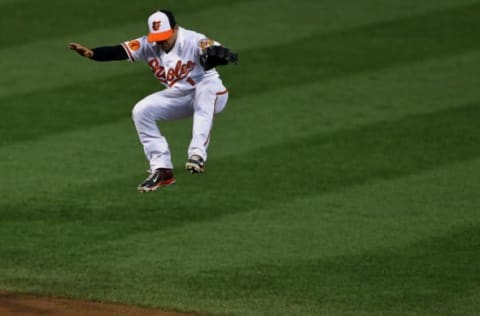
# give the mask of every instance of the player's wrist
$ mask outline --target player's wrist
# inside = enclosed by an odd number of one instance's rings
[[[88,49],[87,49],[84,54],[85,57],[89,58],[93,58],[94,54],[94,52],[92,50]]]

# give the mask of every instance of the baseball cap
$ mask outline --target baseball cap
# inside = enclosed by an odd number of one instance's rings
[[[172,26],[168,17],[167,14],[161,11],[157,11],[150,15],[148,19],[149,33],[147,38],[148,42],[152,42],[163,41],[168,39],[172,36],[173,32]]]

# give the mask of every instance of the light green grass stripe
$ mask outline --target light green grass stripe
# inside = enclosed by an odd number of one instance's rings
[[[235,20],[231,27],[217,27],[223,21],[213,20],[203,15],[188,14],[182,18],[191,22],[187,25],[212,36],[238,50],[243,50],[274,45],[308,37],[312,34],[337,31],[422,13],[441,8],[443,5],[434,6],[430,3],[409,6],[399,3],[393,7],[379,5],[377,0],[370,3],[370,7],[379,6],[384,14],[378,14],[371,10],[360,10],[354,6],[347,6],[346,12],[332,12],[322,9],[325,4],[314,1],[299,2],[296,9],[304,13],[293,18],[289,9],[290,2],[284,1],[280,3],[272,0],[255,3],[238,4],[230,9],[221,8],[213,15]],[[21,46],[0,50],[0,66],[3,70],[3,75],[0,79],[0,97],[21,94],[39,90],[59,87],[89,80],[93,77],[97,79],[105,79],[121,74],[132,74],[132,77],[149,75],[144,65],[127,66],[122,63],[114,63],[107,65],[99,65],[87,60],[79,60],[79,57],[67,49],[67,42],[78,41],[90,46],[113,44],[142,35],[145,31],[145,26],[142,22],[66,37],[27,43]],[[241,32],[237,31],[237,25],[255,25],[254,20],[257,12],[262,12],[263,25],[261,28],[255,27],[243,28]],[[269,9],[277,6],[286,8],[278,11]],[[42,53],[40,58],[32,58],[33,54],[38,55],[38,51]],[[236,14],[232,19],[232,12],[243,12],[243,14]],[[443,2],[445,8],[450,6],[449,2]],[[470,3],[472,1],[463,1],[456,4]],[[293,22],[295,26],[295,31],[290,30]],[[339,19],[338,14],[342,14],[345,19]],[[327,22],[318,24],[317,19]],[[208,16],[212,17],[212,12],[208,12]]]

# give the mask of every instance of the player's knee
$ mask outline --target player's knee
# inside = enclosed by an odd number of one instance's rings
[[[143,120],[148,119],[149,115],[148,114],[148,104],[144,102],[141,101],[137,103],[132,110],[132,118],[135,122]]]
[[[228,93],[224,93],[220,94],[217,94],[217,96],[215,104],[215,114],[217,114],[223,111],[226,106],[228,99]]]

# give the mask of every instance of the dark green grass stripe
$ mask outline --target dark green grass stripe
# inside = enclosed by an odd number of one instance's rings
[[[253,299],[274,296],[282,297],[292,304],[321,307],[334,306],[343,315],[340,311],[373,312],[377,315],[422,315],[428,311],[428,315],[462,315],[463,306],[456,306],[455,298],[461,298],[480,286],[480,255],[478,251],[480,244],[480,227],[463,228],[446,235],[419,242],[402,248],[388,249],[379,249],[362,255],[337,257],[333,259],[325,259],[289,264],[253,266],[229,269],[206,271],[193,276],[174,276],[181,278],[174,281],[188,286],[189,290],[200,295],[199,299],[235,300],[239,297]]]
[[[183,1],[163,0],[161,4],[148,1],[138,1],[133,4],[129,1],[124,3],[92,0],[85,0],[81,1],[47,1],[13,2],[2,5],[2,17],[0,21],[0,48],[12,47],[31,41],[45,40],[78,33],[94,31],[100,29],[145,21],[149,13],[158,8],[168,8],[174,11],[179,18],[183,14],[205,10],[209,10],[214,7],[230,6],[230,3],[216,0],[206,0],[202,1],[190,0]]]
[[[403,64],[461,53],[467,50],[480,48],[480,43],[476,30],[480,29],[480,4],[479,4],[367,26],[349,31],[315,35],[309,38],[272,47],[242,51],[240,66],[224,70],[224,80],[229,87],[233,97],[247,97],[265,90],[280,89],[284,86],[300,85],[348,76],[357,73],[374,71],[382,68],[399,66]],[[21,97],[17,95],[1,99],[2,111],[7,119],[0,125],[0,145],[66,131],[104,124],[129,116],[130,109],[137,99],[152,92],[156,88],[150,73],[146,72],[133,82],[131,74],[95,82],[39,92]]]
[[[466,51],[479,49],[478,32],[480,28],[480,3],[472,5],[374,24],[359,28],[326,34],[318,34],[291,42],[261,49],[240,51],[240,67],[233,77],[227,77],[232,83],[233,90],[242,95],[249,95],[273,87],[300,85],[306,82],[318,82],[346,76],[356,73],[369,72],[384,68],[458,54]]]
[[[134,104],[143,97],[162,87],[150,77],[150,72],[147,70],[132,81],[132,74],[125,75],[100,81],[83,82],[72,86],[56,89],[44,90],[24,95],[22,97],[14,96],[2,99],[0,103],[3,113],[3,120],[0,126],[0,146],[23,140],[29,140],[67,131],[87,128],[129,118]]]
[[[52,197],[43,194],[26,210],[19,206],[24,202],[4,200],[0,202],[4,219],[41,218],[47,216],[56,220],[115,221],[123,221],[131,217],[132,223],[145,222],[141,229],[154,229],[190,221],[201,221],[236,212],[243,212],[309,195],[316,195],[384,179],[392,179],[419,173],[480,157],[480,132],[477,120],[480,114],[479,102],[426,114],[410,116],[399,120],[382,122],[329,134],[319,134],[218,159],[213,154],[208,162],[208,174],[202,178],[193,178],[182,170],[178,170],[177,187],[170,188],[167,192],[141,196],[134,188],[144,175],[140,169],[137,177],[126,177],[93,185],[74,187]],[[77,196],[88,196],[92,204],[86,204]],[[95,210],[96,205],[103,207],[101,213]]]

